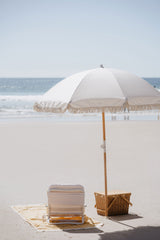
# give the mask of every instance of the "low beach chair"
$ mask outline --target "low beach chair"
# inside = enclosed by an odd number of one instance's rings
[[[49,223],[54,224],[83,224],[84,222],[84,190],[83,186],[79,185],[51,185],[48,190],[48,217]]]

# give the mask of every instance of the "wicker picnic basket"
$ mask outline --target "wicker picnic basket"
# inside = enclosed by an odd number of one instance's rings
[[[133,206],[132,205],[132,202],[131,204],[130,199],[131,193],[123,192],[110,192],[107,194],[108,198],[108,214],[109,216],[118,215],[128,214],[129,205]],[[97,208],[97,213],[100,215],[105,215],[105,197],[104,193],[100,193],[96,192],[94,193],[95,197],[96,203],[95,207]]]

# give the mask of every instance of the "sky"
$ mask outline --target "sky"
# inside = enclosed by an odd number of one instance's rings
[[[122,69],[136,74],[142,77],[160,77],[160,0],[61,0],[0,0],[0,77],[66,77],[74,73],[89,69],[96,68],[101,64],[106,67]]]

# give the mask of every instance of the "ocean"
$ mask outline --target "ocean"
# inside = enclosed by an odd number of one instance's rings
[[[33,110],[33,106],[35,102],[39,100],[42,95],[53,86],[62,80],[64,78],[0,78],[0,120],[19,119],[51,119],[51,121],[96,121],[101,119],[101,114],[73,114],[67,113],[63,114],[43,113],[38,113]],[[106,119],[109,120],[155,120],[159,117],[158,112],[148,112],[144,113],[140,113],[120,114],[106,114]],[[160,78],[143,78],[146,80],[153,86],[159,90],[160,90]]]

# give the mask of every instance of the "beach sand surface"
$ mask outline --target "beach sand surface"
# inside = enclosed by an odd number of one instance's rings
[[[44,239],[48,240],[53,239],[118,239],[160,239],[160,121],[120,121],[106,122],[107,152],[108,190],[119,190],[131,192],[131,201],[134,205],[130,208],[129,215],[107,218],[97,215],[95,206],[94,191],[104,191],[103,156],[103,150],[99,147],[102,143],[102,127],[101,122],[83,122],[53,123],[50,121],[29,121],[0,122],[0,159],[1,163],[0,172],[0,240],[39,240]],[[105,225],[98,229],[55,232],[38,232],[28,224],[15,212],[11,208],[12,205],[22,205],[43,203],[47,203],[47,190],[50,184],[81,184],[85,187],[86,211],[87,215],[96,219]]]

